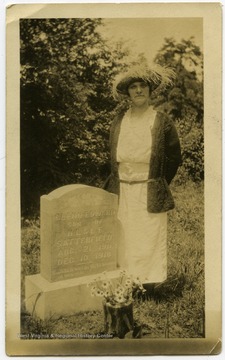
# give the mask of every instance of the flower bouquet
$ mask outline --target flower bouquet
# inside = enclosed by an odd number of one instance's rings
[[[104,329],[105,333],[111,333],[120,338],[124,338],[125,334],[133,329],[133,299],[140,294],[143,294],[145,291],[139,279],[127,274],[125,270],[121,270],[119,278],[111,280],[107,278],[107,273],[105,272],[92,283],[88,285],[91,287],[91,296],[98,296],[103,298],[104,320]]]

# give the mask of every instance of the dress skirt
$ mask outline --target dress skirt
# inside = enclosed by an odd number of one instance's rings
[[[147,210],[147,182],[149,171],[152,141],[152,135],[151,131],[156,117],[156,111],[150,106],[137,121],[133,122],[131,115],[131,109],[129,109],[122,120],[117,149],[117,160],[119,164],[119,179],[126,182],[120,182],[120,191],[118,217],[122,224],[123,237],[124,247],[124,266],[132,276],[139,277],[142,283],[163,282],[167,276],[167,213],[149,213]],[[132,181],[132,184],[127,183]]]
[[[125,253],[124,262],[124,266],[130,274],[140,279],[144,283],[152,283],[164,281],[167,277],[167,213],[151,213],[147,212],[147,182],[135,184],[120,183],[120,193],[118,217],[122,224],[123,237]]]

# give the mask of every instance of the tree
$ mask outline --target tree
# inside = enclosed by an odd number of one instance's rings
[[[203,56],[199,47],[195,45],[192,38],[188,40],[183,40],[179,43],[170,38],[171,39],[165,39],[165,43],[159,51],[154,61],[164,66],[172,67],[175,71],[177,76],[176,77],[173,88],[168,92],[164,92],[161,98],[157,100],[158,104],[163,103],[167,103],[166,111],[175,119],[182,119],[188,114],[194,115],[196,122],[201,124],[203,120]]]
[[[204,150],[203,117],[204,113],[203,94],[203,56],[199,47],[194,42],[193,38],[179,42],[171,39],[165,39],[165,42],[155,58],[156,62],[164,66],[172,67],[176,73],[176,79],[173,87],[163,92],[163,94],[154,100],[155,105],[159,107],[168,114],[175,121],[181,140],[183,160],[183,168],[184,172],[181,172],[183,180],[186,179],[185,174],[194,181],[198,181],[204,179]]]
[[[118,49],[109,49],[96,29],[101,25],[101,19],[21,19],[20,26],[21,50],[20,54],[21,68],[21,193],[22,213],[26,214],[39,209],[39,200],[41,195],[48,193],[57,187],[70,183],[80,183],[98,185],[103,181],[107,174],[109,125],[117,104],[111,96],[111,80],[122,65],[121,59],[124,55],[122,48]]]

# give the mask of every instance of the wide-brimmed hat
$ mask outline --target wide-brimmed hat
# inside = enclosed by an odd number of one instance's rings
[[[113,85],[113,93],[114,97],[118,99],[123,95],[128,95],[128,89],[131,84],[136,81],[143,81],[147,83],[151,89],[151,93],[155,92],[159,93],[164,90],[167,86],[172,84],[175,77],[175,72],[170,68],[162,66],[158,64],[151,65],[149,66],[145,64],[143,65],[136,65],[132,66],[129,70],[121,74],[118,74],[115,79]]]

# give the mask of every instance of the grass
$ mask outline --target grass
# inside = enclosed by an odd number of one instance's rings
[[[196,184],[190,181],[186,184],[172,185],[172,191],[175,198],[176,208],[169,213],[168,228],[168,281],[152,294],[146,301],[140,300],[134,302],[134,319],[137,323],[142,325],[142,331],[143,337],[160,338],[199,338],[204,337],[204,310],[205,306],[204,285],[204,183]],[[22,246],[21,250],[22,262],[22,274],[21,278],[22,286],[21,296],[22,300],[22,310],[21,333],[46,334],[70,334],[83,333],[96,334],[104,332],[103,312],[99,311],[85,312],[54,320],[49,319],[44,321],[37,319],[26,312],[23,301],[24,297],[24,279],[26,275],[39,273],[40,237],[39,220],[23,220],[22,227]]]

